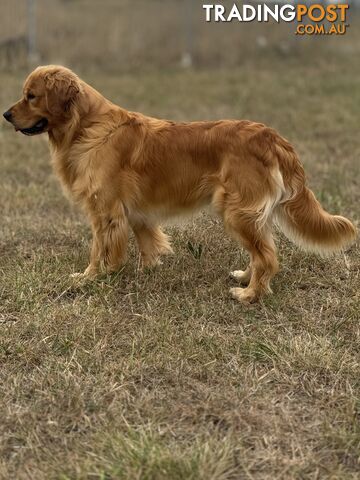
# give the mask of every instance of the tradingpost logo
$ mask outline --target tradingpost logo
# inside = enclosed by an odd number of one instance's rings
[[[347,13],[350,5],[343,3],[326,3],[319,3],[309,4],[301,3],[293,3],[287,4],[283,3],[273,4],[262,3],[254,4],[243,4],[241,5],[234,3],[232,7],[228,8],[221,4],[203,4],[207,22],[229,22],[233,21],[246,22],[269,22],[271,19],[278,23],[283,22],[292,22],[296,25],[294,33],[298,35],[344,35],[350,25],[347,23]]]

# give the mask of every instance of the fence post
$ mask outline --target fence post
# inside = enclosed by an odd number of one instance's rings
[[[185,50],[182,55],[181,64],[184,68],[190,68],[193,64],[194,39],[194,26],[193,17],[194,13],[193,10],[194,7],[193,0],[183,0],[184,4],[184,9],[183,7],[184,15],[184,22],[185,44]]]
[[[27,0],[27,19],[28,23],[27,38],[28,62],[31,64],[38,60],[37,45],[37,32],[36,9],[36,0]]]

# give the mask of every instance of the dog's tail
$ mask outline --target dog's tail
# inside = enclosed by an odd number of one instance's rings
[[[262,156],[274,169],[272,169],[274,180],[278,186],[280,177],[282,194],[279,200],[274,207],[273,214],[280,228],[289,239],[304,249],[323,255],[330,254],[343,249],[354,241],[357,234],[355,226],[345,217],[337,215],[332,215],[325,211],[313,193],[306,185],[306,180],[304,170],[297,155],[292,146],[272,129],[267,128],[261,132],[262,140],[261,144]],[[257,148],[259,153],[259,144]]]

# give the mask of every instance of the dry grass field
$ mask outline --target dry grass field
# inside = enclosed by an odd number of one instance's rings
[[[161,267],[151,271],[140,271],[138,254],[131,239],[128,263],[119,273],[82,286],[73,285],[68,275],[86,266],[90,236],[89,226],[81,214],[65,199],[51,169],[46,137],[26,138],[0,122],[0,479],[119,480],[359,479],[359,377],[360,258],[359,244],[330,260],[301,252],[281,235],[277,235],[282,269],[273,283],[274,294],[255,306],[245,307],[233,301],[228,295],[230,270],[246,265],[246,254],[224,234],[220,221],[204,213],[178,226],[168,226],[177,255],[167,258]],[[360,216],[360,87],[360,65],[355,51],[335,50],[330,54],[284,60],[281,56],[248,60],[241,68],[186,71],[176,70],[102,74],[93,70],[80,72],[89,83],[126,108],[173,119],[248,118],[270,124],[295,144],[306,167],[310,184],[328,211],[345,214],[358,224]],[[24,73],[0,73],[0,104],[2,111],[18,97]]]

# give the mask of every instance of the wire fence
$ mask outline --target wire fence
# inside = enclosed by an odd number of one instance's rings
[[[184,67],[201,66],[238,65],[250,54],[261,51],[265,54],[291,55],[306,47],[309,39],[295,37],[293,24],[260,24],[254,21],[248,24],[235,22],[214,24],[205,22],[203,2],[197,0],[0,0],[1,11],[0,24],[0,69],[15,69],[38,63],[62,63],[71,66],[81,66],[119,70],[126,70],[139,67],[166,67],[179,64]],[[360,0],[352,0],[350,11],[355,11],[360,4]],[[220,3],[231,5],[235,2],[224,1]]]

